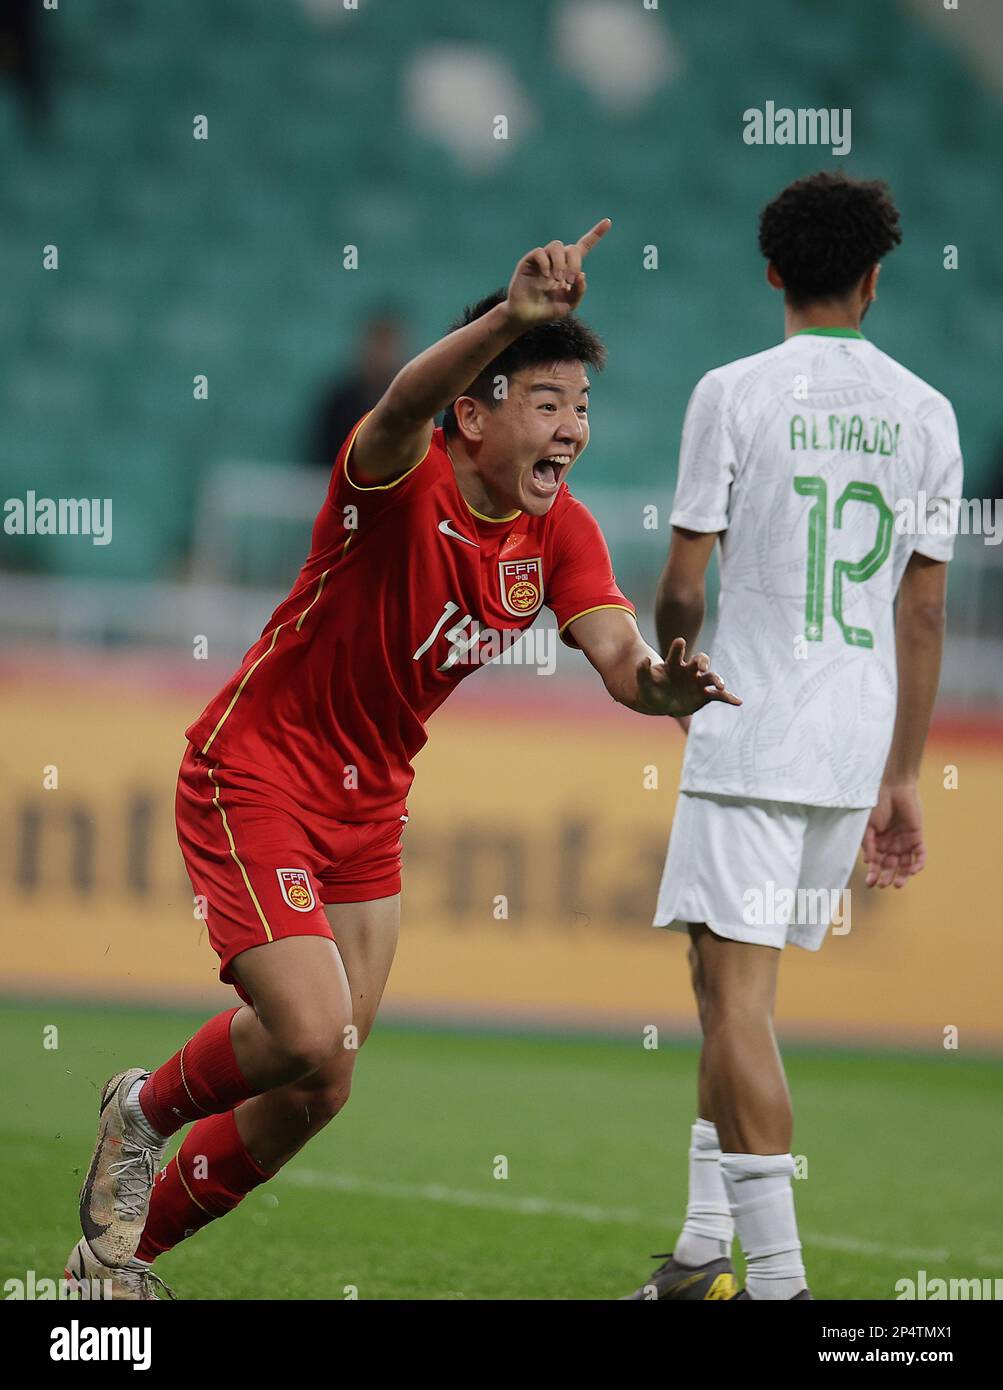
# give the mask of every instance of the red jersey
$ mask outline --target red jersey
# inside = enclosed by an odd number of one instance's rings
[[[280,789],[302,808],[348,822],[400,818],[413,777],[411,761],[426,741],[425,722],[463,678],[499,652],[500,635],[530,628],[543,604],[554,612],[564,641],[577,645],[565,629],[575,618],[603,606],[635,611],[616,584],[604,538],[593,516],[562,484],[547,514],[537,517],[518,511],[504,519],[486,518],[468,506],[457,485],[441,429],[435,429],[424,459],[391,483],[363,485],[349,476],[349,453],[361,419],[340,449],[326,498],[313,527],[311,551],[290,594],[279,606],[238,670],[185,733],[204,756]]]

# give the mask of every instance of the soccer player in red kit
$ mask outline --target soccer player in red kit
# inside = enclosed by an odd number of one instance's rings
[[[602,369],[606,350],[574,313],[587,288],[581,262],[611,226],[606,218],[573,245],[555,241],[521,258],[507,287],[466,312],[463,324],[405,366],[341,447],[299,578],[236,673],[189,729],[177,790],[178,838],[221,970],[245,1003],[213,1018],[152,1074],[135,1066],[111,1078],[103,1089],[97,1146],[80,1196],[83,1239],[70,1255],[69,1277],[110,1276],[121,1298],[156,1298],[151,1261],[202,1226],[231,1210],[337,1114],[347,1100],[356,1052],[371,1029],[393,958],[399,927],[400,853],[414,756],[426,741],[425,722],[465,675],[476,669],[483,630],[516,634],[531,626],[543,604],[554,612],[564,641],[583,650],[614,699],[645,715],[685,715],[714,700],[737,704],[702,653],[689,661],[679,640],[664,662],[639,634],[632,606],[618,588],[598,524],[565,483],[589,439],[587,367]],[[192,1124],[176,1156],[157,1174],[168,1138]]]

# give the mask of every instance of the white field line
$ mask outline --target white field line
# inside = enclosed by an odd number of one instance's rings
[[[523,1197],[469,1191],[438,1184],[404,1184],[366,1178],[351,1174],[295,1168],[281,1174],[277,1180],[305,1188],[319,1188],[399,1200],[436,1202],[449,1205],[533,1216],[554,1216],[592,1223],[649,1226],[654,1233],[665,1227],[665,1220],[629,1208],[604,1208],[592,1205],[558,1201],[540,1197]],[[953,1256],[949,1250],[891,1246],[849,1237],[821,1235],[802,1232],[802,1238],[807,1244],[848,1253],[941,1264]],[[968,1263],[997,1270],[1003,1267],[1003,1256],[969,1258]]]

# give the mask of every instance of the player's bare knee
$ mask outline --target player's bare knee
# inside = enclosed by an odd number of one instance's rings
[[[312,1021],[308,1018],[291,1021],[270,1034],[273,1045],[291,1079],[307,1077],[325,1065],[336,1053],[341,1043],[343,1034],[336,1021],[326,1020]]]
[[[704,993],[700,1005],[701,1023],[705,1036],[716,1036],[735,1031],[746,1036],[759,1027],[770,1027],[771,1011],[767,1000],[743,997],[732,998],[716,993]]]
[[[321,1128],[338,1115],[347,1103],[351,1093],[351,1076],[321,1088],[316,1088],[308,1091],[307,1102],[311,1129]]]

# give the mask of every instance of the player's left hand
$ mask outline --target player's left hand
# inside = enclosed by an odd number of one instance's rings
[[[913,786],[881,786],[879,799],[872,811],[864,834],[863,851],[866,867],[866,886],[885,888],[893,883],[896,888],[904,887],[910,877],[920,872],[927,861],[922,828],[922,813],[918,790]]]
[[[710,670],[709,656],[701,652],[689,660],[685,659],[686,642],[682,637],[673,641],[664,662],[654,662],[646,656],[638,666],[637,675],[639,697],[647,713],[668,715],[677,717],[690,715],[711,702],[720,702],[739,707],[743,702],[726,688],[722,678]]]

